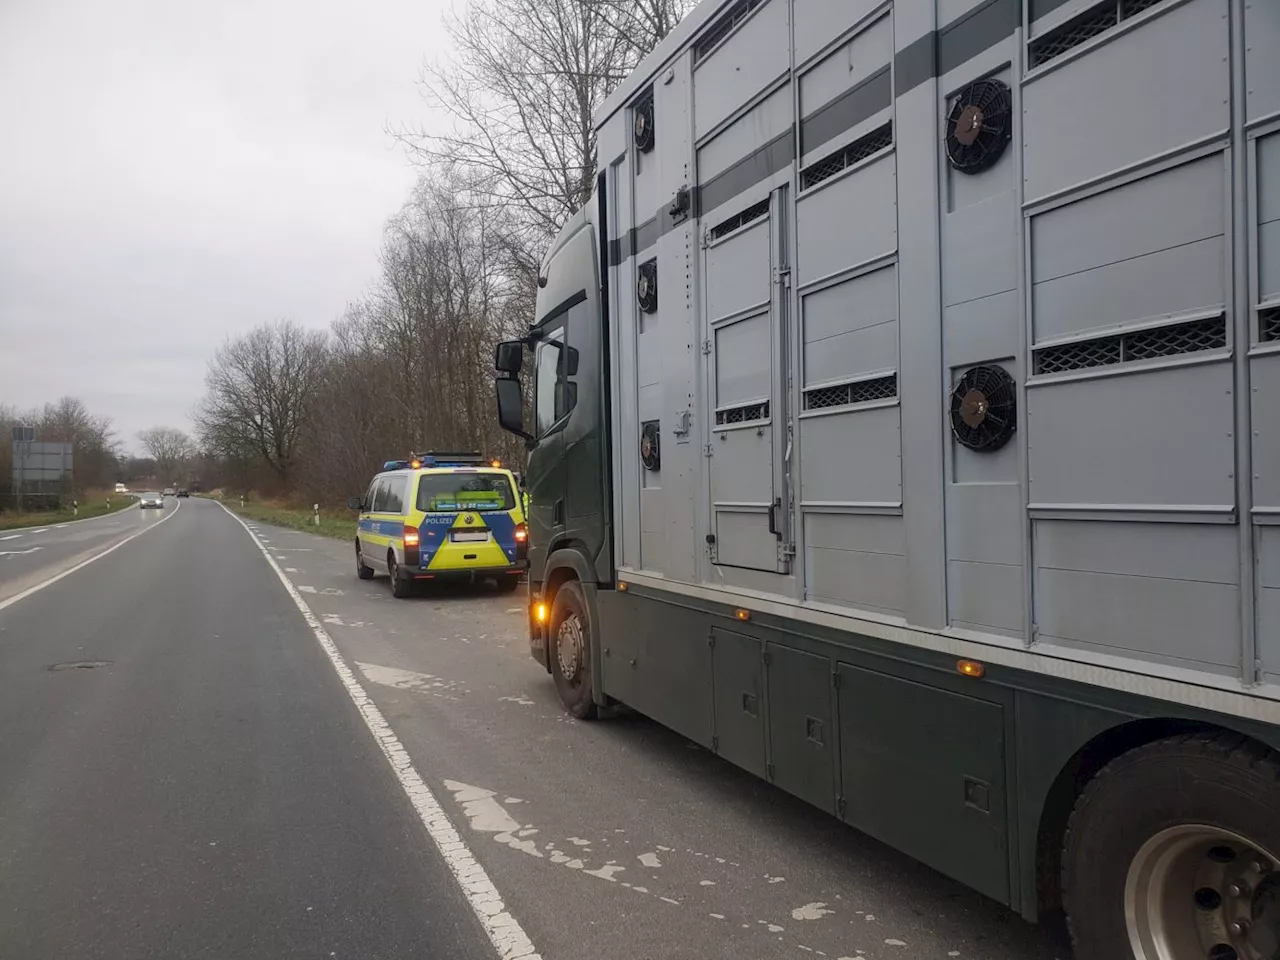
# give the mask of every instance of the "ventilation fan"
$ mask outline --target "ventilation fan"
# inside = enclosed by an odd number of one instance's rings
[[[656,311],[658,303],[658,290],[657,263],[656,258],[639,265],[636,292],[639,305],[645,313],[652,313]]]
[[[1016,387],[1013,379],[1001,366],[983,365],[967,370],[952,390],[950,405],[950,416],[952,431],[957,441],[968,449],[984,453],[997,451],[1006,444],[1016,430]]]
[[[651,94],[641,101],[633,108],[634,120],[633,136],[636,147],[641,153],[646,153],[652,150],[655,141],[654,120],[654,101]]]
[[[988,79],[974,82],[956,96],[947,118],[945,142],[949,162],[959,172],[970,175],[979,173],[993,166],[1003,153],[1011,137],[1012,125],[1012,102],[1009,88],[1003,82]]]
[[[647,421],[642,424],[640,443],[640,458],[645,469],[656,472],[660,467],[660,421]]]

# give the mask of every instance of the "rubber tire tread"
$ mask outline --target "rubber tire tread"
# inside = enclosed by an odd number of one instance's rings
[[[1094,776],[1080,796],[1070,816],[1064,838],[1061,880],[1068,928],[1076,957],[1127,960],[1133,957],[1124,916],[1124,889],[1133,855],[1155,832],[1178,823],[1202,822],[1241,834],[1274,853],[1280,850],[1280,759],[1277,753],[1239,733],[1204,731],[1182,734],[1137,747],[1115,758]]]
[[[390,574],[392,597],[399,599],[411,597],[413,584],[411,580],[400,574],[400,566],[395,560],[393,554],[388,553],[388,566]]]
[[[594,626],[590,620],[589,607],[580,584],[575,580],[567,580],[559,587],[553,602],[547,637],[547,655],[558,695],[565,709],[574,717],[581,720],[594,719],[597,715],[597,708],[592,696],[591,675],[591,638],[594,633]],[[583,652],[583,661],[578,672],[588,679],[574,688],[562,674],[555,645],[559,626],[568,610],[576,613],[586,628],[588,641]]]
[[[372,568],[364,564],[360,546],[357,543],[356,548],[357,576],[360,580],[372,580],[376,572]]]

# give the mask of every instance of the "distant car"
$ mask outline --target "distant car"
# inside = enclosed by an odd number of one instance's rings
[[[163,496],[169,497],[174,496],[176,491],[173,487],[166,487],[163,492]]]
[[[115,485],[114,492],[118,494],[126,494],[128,491],[126,485],[123,483],[116,483]]]
[[[180,498],[189,498],[189,491],[185,488],[178,488],[176,496]]]
[[[155,492],[145,492],[140,495],[139,500],[139,505],[140,509],[154,508],[163,509],[164,505],[163,494]]]

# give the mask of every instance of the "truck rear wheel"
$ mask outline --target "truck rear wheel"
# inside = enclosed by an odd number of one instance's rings
[[[548,658],[559,698],[569,713],[577,719],[592,719],[597,715],[592,693],[591,666],[591,627],[588,605],[581,587],[576,581],[570,580],[561,585],[554,599],[548,637]]]
[[[1278,960],[1280,947],[1280,756],[1242,737],[1230,734],[1194,733],[1156,742],[1125,753],[1106,766],[1086,787],[1069,820],[1063,859],[1064,903],[1077,957],[1134,958],[1138,960]]]

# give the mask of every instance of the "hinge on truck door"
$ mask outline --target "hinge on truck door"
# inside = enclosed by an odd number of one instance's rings
[[[709,458],[713,456],[713,448],[712,444],[708,443],[703,446],[703,452],[704,456]]]
[[[845,797],[839,796],[836,800],[837,813],[842,818],[844,817],[847,805]]]
[[[771,665],[772,659],[772,654],[767,650],[762,653],[762,660],[763,664],[767,667]]]
[[[832,684],[834,688],[839,689],[841,685],[841,674],[837,671],[832,671]]]
[[[703,339],[701,347],[702,353],[705,355],[709,355],[712,350],[712,341],[709,339]]]
[[[711,739],[711,747],[713,752],[718,753],[719,751],[719,737],[714,735]]]
[[[766,763],[766,771],[767,779],[771,782],[775,779],[775,768],[773,762]]]

